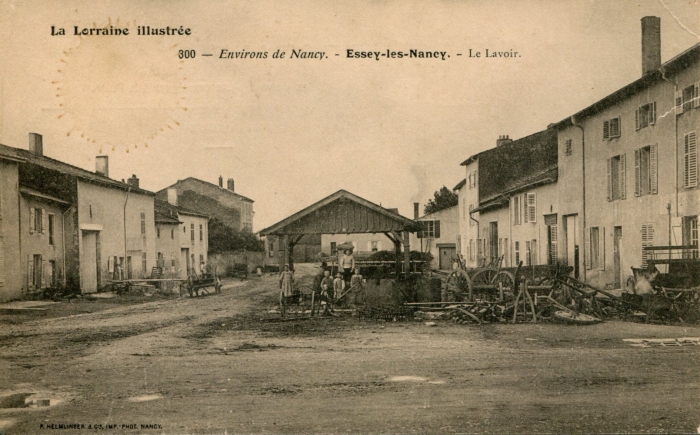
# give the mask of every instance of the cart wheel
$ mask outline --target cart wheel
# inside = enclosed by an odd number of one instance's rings
[[[508,295],[508,299],[513,299],[515,295],[515,277],[511,272],[502,270],[497,275],[494,281],[497,290],[499,283],[502,284],[504,295],[504,300]]]
[[[451,299],[460,300],[470,297],[471,291],[471,281],[466,271],[459,269],[452,272],[448,277],[444,285],[442,297],[444,303]]]
[[[477,271],[471,276],[471,283],[473,286],[480,285],[498,285],[496,283],[499,273],[498,269],[492,267],[488,267]],[[488,290],[480,290],[481,292],[492,296]],[[514,276],[511,281],[514,282]]]

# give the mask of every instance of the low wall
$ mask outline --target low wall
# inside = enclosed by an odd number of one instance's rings
[[[217,274],[223,276],[233,276],[234,266],[238,264],[246,264],[249,272],[254,272],[257,267],[266,267],[266,257],[265,252],[224,252],[226,253],[209,254],[208,259],[208,266],[212,268],[216,268]]]

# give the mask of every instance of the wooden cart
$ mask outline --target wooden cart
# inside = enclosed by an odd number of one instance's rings
[[[201,290],[208,294],[210,292],[206,289],[212,289],[217,295],[221,290],[221,282],[217,275],[206,275],[208,274],[197,275],[193,273],[189,275],[185,285],[190,297],[199,296],[199,291]]]

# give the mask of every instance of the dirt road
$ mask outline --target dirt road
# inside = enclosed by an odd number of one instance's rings
[[[700,337],[700,327],[668,326],[614,322],[582,327],[548,324],[466,326],[440,322],[435,328],[419,323],[369,323],[347,318],[274,323],[258,321],[274,303],[276,276],[242,282],[228,282],[221,295],[156,301],[63,317],[42,317],[17,323],[0,317],[0,428],[3,433],[422,433],[506,433],[695,432],[700,422],[698,346],[634,347],[621,339]],[[50,407],[23,407],[25,402],[50,399]],[[58,429],[60,425],[77,425],[78,429]]]

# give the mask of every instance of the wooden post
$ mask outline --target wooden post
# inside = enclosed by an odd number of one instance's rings
[[[404,231],[403,234],[404,243],[403,241],[404,257],[405,269],[404,269],[406,277],[409,275],[410,271],[410,235],[409,231]]]
[[[401,272],[400,261],[400,242],[398,241],[394,241],[395,255],[395,271],[397,280]]]

